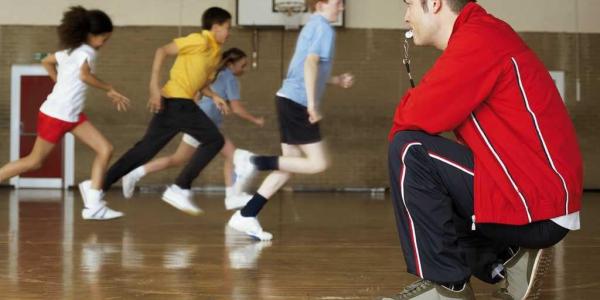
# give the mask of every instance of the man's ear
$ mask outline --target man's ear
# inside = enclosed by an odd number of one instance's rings
[[[429,2],[428,5],[430,5],[429,10],[433,12],[435,14],[440,12],[442,8],[443,4],[444,6],[443,0],[433,0],[431,1],[427,1]]]

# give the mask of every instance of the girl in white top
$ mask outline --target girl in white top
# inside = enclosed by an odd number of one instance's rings
[[[75,6],[64,13],[58,32],[61,45],[64,49],[43,59],[42,64],[52,79],[56,82],[51,93],[42,105],[38,114],[37,137],[32,150],[27,156],[7,164],[0,169],[0,182],[17,175],[40,168],[49,154],[68,131],[97,153],[92,168],[91,180],[84,181],[79,186],[84,202],[82,217],[86,219],[104,220],[122,217],[122,213],[108,208],[103,200],[103,195],[100,190],[105,171],[112,154],[113,146],[87,119],[83,111],[86,90],[88,85],[105,91],[118,111],[126,111],[129,105],[129,99],[120,94],[110,85],[97,78],[94,74],[96,51],[102,47],[110,37],[113,29],[111,19],[101,10],[87,10],[80,6]]]

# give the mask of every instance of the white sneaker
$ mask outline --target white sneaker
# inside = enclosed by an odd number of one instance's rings
[[[141,179],[133,174],[134,170],[123,177],[122,178],[122,191],[123,195],[126,199],[130,199],[133,195],[135,190],[136,183]]]
[[[251,161],[251,159],[254,154],[248,151],[241,149],[236,149],[234,153],[233,164],[234,162],[234,169],[235,181],[233,187],[234,194],[239,194],[244,192],[251,180],[256,173],[256,169],[255,165]]]
[[[100,192],[100,194],[93,197],[97,197],[97,199],[91,199],[94,198],[90,196],[91,188],[91,180],[85,180],[78,185],[84,204],[84,208],[82,211],[82,218],[86,220],[108,220],[123,217],[124,213],[111,209],[107,206],[106,202],[102,200],[104,196],[104,192]]]
[[[119,218],[125,215],[124,213],[114,210],[110,208],[104,204],[91,208],[87,208],[87,207],[82,210],[82,218],[86,220],[107,220]]]
[[[78,187],[84,203],[84,206],[88,207],[89,202],[88,198],[88,194],[91,189],[91,180],[86,180],[79,183]],[[101,192],[101,199],[103,198],[104,194],[104,192]]]
[[[191,197],[191,190],[181,189],[178,185],[173,184],[168,187],[165,191],[162,196],[162,200],[176,208],[184,212],[194,216],[201,214],[203,211],[192,202]]]
[[[237,210],[228,222],[228,226],[239,231],[244,233],[256,239],[263,241],[268,241],[272,239],[272,234],[263,230],[261,226],[256,217],[244,217],[241,215],[241,211]]]
[[[252,198],[253,196],[245,192],[240,194],[227,196],[224,201],[226,209],[227,210],[231,210],[244,207]]]

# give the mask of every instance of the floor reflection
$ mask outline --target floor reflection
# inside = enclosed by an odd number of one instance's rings
[[[17,294],[43,292],[32,289],[31,284],[37,282],[59,285],[60,289],[52,288],[51,298],[78,299],[81,292],[93,299],[101,299],[107,296],[106,290],[117,291],[122,286],[136,294],[188,297],[193,300],[202,288],[201,276],[190,276],[190,272],[201,274],[201,267],[225,264],[226,268],[221,268],[221,277],[235,276],[246,285],[250,282],[244,274],[236,274],[229,270],[249,270],[257,268],[262,250],[270,246],[270,242],[256,242],[243,235],[228,230],[220,235],[221,243],[186,238],[189,232],[182,230],[180,236],[142,230],[146,226],[135,220],[131,222],[95,222],[83,221],[79,216],[80,206],[78,195],[72,191],[48,190],[12,190],[4,192],[8,194],[7,263],[7,276],[11,286],[10,291]],[[224,283],[219,289],[208,293],[220,297],[240,299],[249,291],[244,287],[240,290],[236,285],[240,282],[232,284]],[[224,253],[227,261],[216,261],[221,255],[212,258],[211,262],[203,262],[207,255],[198,256],[198,252],[207,249],[213,254]],[[174,211],[169,211],[169,222],[185,217]],[[168,227],[179,226],[175,222]]]
[[[81,201],[77,192],[54,190],[18,190],[0,189],[0,195],[9,201],[0,202],[0,217],[7,221],[0,222],[0,238],[7,242],[0,253],[0,291],[1,299],[128,299],[141,297],[152,299],[372,299],[377,296],[391,294],[414,279],[406,273],[395,229],[392,208],[386,196],[379,194],[304,194],[282,193],[261,213],[261,223],[276,235],[273,242],[256,241],[224,226],[231,214],[223,209],[222,194],[197,195],[196,198],[207,212],[201,217],[189,217],[162,203],[158,194],[143,194],[125,202],[117,191],[107,195],[112,207],[127,212],[126,218],[109,222],[85,221],[80,217]],[[600,226],[600,218],[584,218],[600,212],[600,194],[588,194],[582,221],[584,230],[570,234],[565,241],[556,246],[553,267],[542,293],[545,298],[557,299],[600,298],[600,285],[593,279],[600,269],[600,242],[597,237]],[[474,281],[478,299],[489,299],[490,287]]]
[[[248,236],[230,228],[231,227],[225,226],[225,248],[229,262],[230,269],[257,269],[257,262],[263,249],[270,247],[272,243],[271,241],[258,241],[248,238]]]

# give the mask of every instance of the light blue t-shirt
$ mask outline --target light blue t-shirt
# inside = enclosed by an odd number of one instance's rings
[[[307,106],[307,98],[304,77],[304,64],[306,59],[309,54],[314,54],[320,57],[317,79],[316,90],[316,104],[318,104],[325,90],[325,87],[330,77],[335,49],[335,30],[325,17],[318,14],[313,14],[301,31],[297,42],[293,58],[290,63],[286,78],[283,82],[281,89],[276,94],[283,96],[303,106]]]
[[[240,100],[240,92],[239,83],[236,77],[230,69],[226,67],[222,70],[219,73],[216,80],[212,83],[211,88],[214,92],[225,100],[230,101],[235,101]],[[218,128],[222,125],[223,119],[222,115],[218,108],[214,103],[212,99],[204,95],[198,104],[203,111],[215,124]]]

